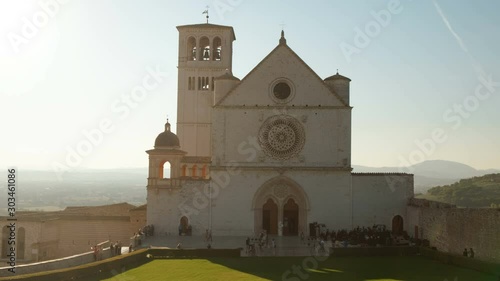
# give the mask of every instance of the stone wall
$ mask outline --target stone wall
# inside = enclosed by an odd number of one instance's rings
[[[82,253],[89,251],[92,246],[102,241],[110,240],[113,241],[121,241],[123,246],[128,246],[132,235],[130,219],[128,216],[72,216],[62,215],[59,217],[55,217],[45,220],[29,217],[30,218],[18,217],[16,235],[18,249],[17,256],[18,263],[24,263],[44,261]],[[19,251],[19,246],[22,239],[19,232],[22,227],[25,231],[24,240],[24,257]],[[40,218],[45,214],[40,213]],[[0,261],[7,260],[3,257]]]
[[[147,224],[153,224],[155,227],[155,235],[162,236],[178,235],[178,230],[182,216],[186,216],[188,223],[192,228],[193,235],[201,235],[208,226],[209,220],[208,215],[209,211],[208,202],[208,197],[204,194],[204,189],[208,184],[209,180],[191,180],[187,179],[182,181],[182,188],[156,188],[150,187],[147,191]]]
[[[0,268],[0,277],[6,277],[14,275],[18,275],[34,273],[47,271],[59,269],[63,269],[72,267],[93,262],[94,258],[93,251],[63,258],[45,261],[23,265],[17,265],[15,269],[15,274],[8,271],[9,267],[4,267]],[[109,247],[103,250],[102,259],[110,257]]]
[[[407,208],[408,200],[413,197],[413,175],[400,173],[352,173],[353,211],[353,227],[372,226],[376,224],[380,224],[384,225],[390,229],[392,228],[392,221],[394,217],[399,215],[403,218],[404,230],[408,229],[407,220]]]
[[[435,247],[440,251],[461,255],[465,248],[473,248],[475,253],[475,258],[488,261],[500,262],[500,209],[486,208],[482,209],[462,208],[457,208],[452,205],[427,202],[420,200],[413,200],[408,207],[409,228],[414,231],[409,232],[411,236],[429,240],[431,247]]]
[[[139,228],[141,228],[147,225],[147,214],[146,216],[147,210],[147,205],[141,205],[140,207],[134,208],[129,211],[130,219],[130,225],[131,223],[130,229],[130,233],[133,233],[138,232]]]

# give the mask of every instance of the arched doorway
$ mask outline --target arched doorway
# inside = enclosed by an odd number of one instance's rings
[[[303,188],[297,183],[291,179],[285,176],[279,176],[264,182],[256,191],[252,203],[252,209],[254,213],[254,232],[257,236],[263,229],[267,229],[269,234],[286,235],[297,235],[301,232],[307,233],[307,216],[310,209],[309,199]],[[285,230],[284,218],[287,218],[287,229]]]
[[[266,230],[268,234],[277,234],[278,232],[278,207],[276,203],[271,199],[269,198],[262,208],[262,229]]]
[[[403,233],[404,228],[403,225],[403,218],[399,215],[397,215],[393,217],[392,222],[392,231],[394,235],[402,235]]]
[[[290,198],[285,204],[283,208],[283,235],[298,235],[299,212],[299,207],[294,200]]]
[[[189,224],[188,218],[186,216],[182,216],[180,220],[179,229],[179,236],[182,235],[191,235],[191,228]]]

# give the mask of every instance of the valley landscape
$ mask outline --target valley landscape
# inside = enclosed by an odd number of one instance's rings
[[[126,202],[138,206],[146,203],[146,190],[147,168],[117,169],[86,169],[67,171],[59,182],[55,172],[49,171],[24,170],[18,168],[19,172],[19,183],[17,197],[20,211],[52,211],[61,210],[69,206],[96,206]],[[484,191],[470,189],[471,180],[461,182],[457,185],[452,185],[460,180],[492,174],[500,173],[500,170],[491,169],[487,170],[479,170],[464,164],[456,162],[439,160],[432,160],[423,162],[407,168],[389,167],[370,167],[353,165],[353,172],[362,173],[405,172],[414,174],[415,188],[416,197],[430,199],[466,207],[489,207],[491,203],[500,204],[500,187],[499,176],[489,176],[493,180]],[[453,196],[452,188],[469,188],[465,196],[458,194],[461,198],[473,196],[480,197],[487,197],[488,201],[471,198],[457,202],[458,199]],[[6,215],[6,207],[2,205],[1,214]],[[428,195],[430,188],[441,186]],[[463,201],[471,204],[459,204]]]

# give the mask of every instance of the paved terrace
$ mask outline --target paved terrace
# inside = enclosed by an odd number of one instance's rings
[[[307,238],[302,244],[299,237],[281,236],[275,236],[269,235],[268,242],[269,240],[268,246],[264,246],[260,248],[256,246],[256,256],[305,256],[318,255],[318,249],[314,247],[312,241],[308,244]],[[181,243],[183,249],[190,248],[202,248],[206,249],[208,244],[205,240],[203,236],[173,236],[159,236],[147,237],[143,239],[141,247],[161,247],[176,248],[177,244]],[[211,247],[214,249],[229,249],[242,248],[241,255],[244,256],[250,256],[250,254],[246,252],[246,237],[240,236],[213,236]],[[271,242],[274,237],[276,244],[275,250],[271,246]],[[329,249],[332,245],[325,242],[325,249]],[[250,242],[257,244],[255,238]],[[327,255],[327,252],[319,254]]]

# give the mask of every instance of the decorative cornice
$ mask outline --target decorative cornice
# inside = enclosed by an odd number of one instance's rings
[[[286,108],[287,110],[298,109],[315,109],[319,110],[324,109],[351,109],[354,107],[348,106],[332,106],[310,105],[285,105],[287,106],[272,104],[274,105],[261,105],[256,104],[252,105],[217,105],[213,107],[220,108],[224,108],[235,109],[233,108],[242,109],[249,109],[247,110],[257,109],[262,110],[260,109],[279,108]]]
[[[310,167],[312,166],[307,167],[301,166],[239,166],[235,165],[231,166],[220,166],[222,165],[216,166],[213,165],[210,167],[211,171],[230,170],[232,171],[240,169],[241,170],[260,170],[275,171],[281,174],[285,173],[287,171],[324,171],[345,172],[349,172],[353,171],[351,167],[330,167],[326,166]]]
[[[183,163],[211,163],[211,157],[193,156],[184,156],[181,161]]]

